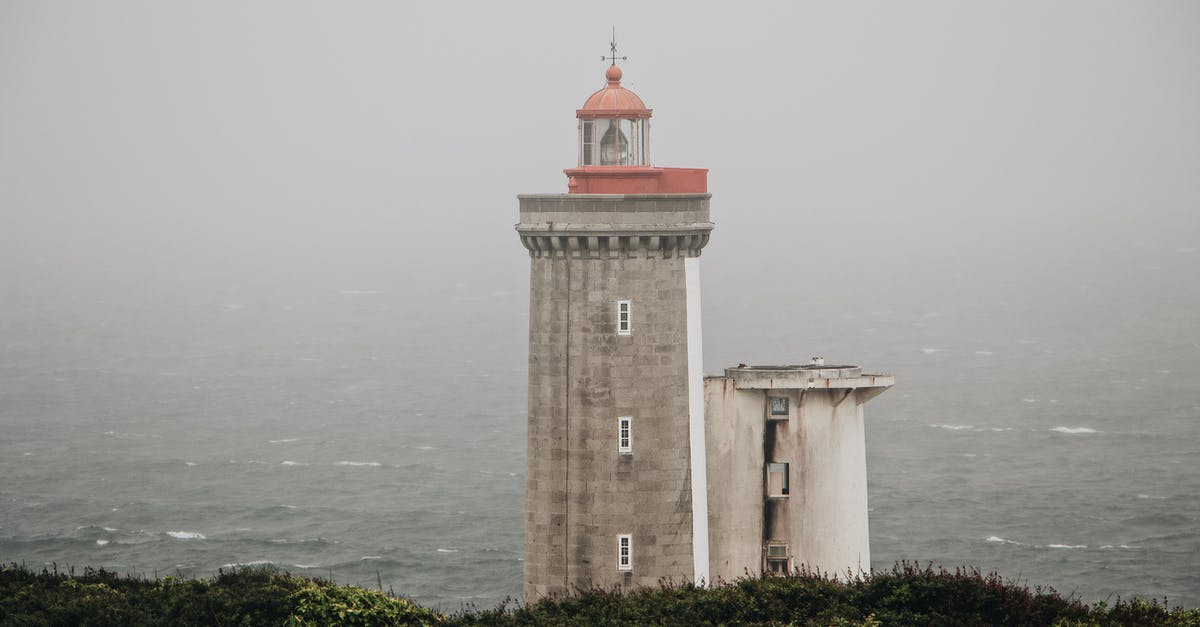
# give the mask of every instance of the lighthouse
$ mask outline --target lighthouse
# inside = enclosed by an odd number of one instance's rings
[[[567,170],[567,194],[519,195],[520,221],[516,228],[530,255],[529,395],[524,595],[530,600],[580,587],[655,584],[664,576],[677,580],[707,577],[707,547],[699,281],[700,256],[711,231],[706,169],[655,167],[650,162],[652,112],[635,93],[622,85],[622,69],[613,63],[605,71],[605,84],[578,108],[578,166]]]
[[[870,569],[867,519],[864,403],[895,383],[890,375],[864,374],[858,366],[826,366],[822,359],[800,365],[739,367],[707,379],[703,374],[700,298],[700,257],[712,231],[706,169],[657,167],[651,163],[651,109],[623,83],[614,48],[602,88],[590,95],[576,112],[578,127],[577,165],[565,170],[567,193],[520,195],[517,232],[530,257],[527,466],[524,589],[527,602],[577,589],[655,585],[662,580],[706,582],[760,573],[782,573],[803,565],[836,572]]]

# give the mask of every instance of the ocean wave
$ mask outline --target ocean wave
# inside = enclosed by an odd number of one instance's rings
[[[324,538],[318,537],[312,538],[291,539],[285,538],[277,538],[269,540],[270,543],[277,544],[327,544],[330,542]]]
[[[309,464],[289,460],[285,460],[279,465],[288,466],[306,466]]]
[[[253,560],[255,561],[228,563],[223,565],[219,568],[226,569],[233,569],[249,567],[270,566],[276,564],[272,561],[268,560]]]
[[[928,427],[938,428],[957,431],[960,430],[967,430],[976,428],[972,425],[965,425],[943,424],[929,424]]]
[[[176,539],[185,540],[203,540],[207,537],[198,532],[186,531],[167,531],[166,535]]]
[[[942,352],[944,351],[944,349],[928,347],[923,347],[920,349],[923,354],[932,354]]]
[[[1104,545],[1099,548],[1101,549],[1135,549],[1139,547],[1136,547],[1123,544],[1119,545]]]
[[[110,541],[106,539],[98,539],[95,541],[97,545],[102,546],[109,544]]]
[[[1020,546],[1027,546],[1023,543],[1007,539],[997,536],[993,535],[988,537],[985,539],[987,542],[1007,544],[1015,545]]]
[[[379,290],[347,289],[343,290],[339,290],[339,295],[371,295],[382,294],[383,292]]]
[[[1164,500],[1169,497],[1163,496],[1152,495],[1146,494],[1142,494],[1140,493],[1135,496],[1139,499],[1160,500]]]
[[[421,450],[425,451],[432,450],[435,448],[432,446],[416,446],[418,447],[414,447],[418,450]]]
[[[383,558],[381,556],[373,555],[367,555],[369,556],[364,556],[360,558],[360,561],[373,560],[379,560]]]
[[[993,351],[985,350],[977,350],[974,354],[981,356],[990,356],[994,355]]]
[[[343,466],[366,467],[379,467],[383,465],[378,462],[345,461],[339,461],[334,465]]]
[[[268,440],[268,443],[272,444],[285,443],[295,442],[299,440],[299,438],[293,438],[288,438],[272,440]]]
[[[1084,549],[1088,548],[1087,545],[1078,545],[1056,544],[1047,544],[1045,548],[1068,549]]]
[[[188,461],[184,463],[186,464],[185,465],[189,467],[194,467],[198,465],[197,463]]]
[[[1067,434],[1086,434],[1097,433],[1094,429],[1086,427],[1077,427],[1057,426],[1049,429],[1049,431]]]
[[[295,568],[306,569],[313,569],[322,567],[318,564],[294,564],[291,566]]]
[[[435,550],[440,553],[456,553],[460,551],[456,549],[455,549],[454,549],[439,548]]]

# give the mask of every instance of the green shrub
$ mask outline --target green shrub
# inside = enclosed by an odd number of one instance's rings
[[[839,578],[803,570],[784,577],[750,577],[711,587],[664,582],[655,588],[577,590],[574,594],[526,605],[509,600],[496,609],[464,611],[448,617],[403,599],[355,586],[340,586],[324,580],[298,578],[271,568],[239,568],[204,581],[171,577],[153,580],[87,568],[82,575],[44,570],[38,573],[20,566],[0,566],[0,625],[36,626],[99,625],[352,625],[641,625],[780,625],[877,627],[881,625],[1054,625],[1066,627],[1126,625],[1200,626],[1200,609],[1168,609],[1165,604],[1137,599],[1092,607],[1048,589],[1032,589],[972,569],[951,571],[905,563],[871,575]]]

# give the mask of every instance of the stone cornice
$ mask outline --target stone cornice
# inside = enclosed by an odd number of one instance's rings
[[[698,257],[708,241],[713,225],[708,219],[709,194],[582,194],[520,195],[520,223],[515,226],[523,244],[533,257],[586,258],[641,258]]]
[[[699,257],[712,229],[712,224],[698,225],[683,227],[666,227],[659,229],[589,229],[579,228],[586,226],[595,227],[600,225],[565,225],[562,230],[523,225],[517,226],[521,241],[532,257],[580,258],[589,259]]]

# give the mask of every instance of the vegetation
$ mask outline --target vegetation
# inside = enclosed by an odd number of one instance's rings
[[[743,624],[868,626],[881,625],[1183,625],[1200,626],[1200,609],[1170,609],[1163,603],[1136,600],[1090,606],[1047,589],[1033,589],[972,570],[949,571],[901,563],[891,570],[845,581],[819,573],[799,572],[787,577],[748,578],[709,589],[665,583],[660,586],[629,591],[590,590],[525,606],[511,601],[491,610],[467,610],[448,616],[378,591],[291,576],[272,569],[241,569],[221,573],[210,580],[187,580],[171,577],[152,580],[89,569],[79,576],[44,570],[38,573],[17,565],[0,568],[0,625],[432,625],[508,625]]]
[[[87,569],[79,576],[49,570],[36,573],[19,565],[0,566],[0,625],[43,626],[106,625],[389,625],[432,624],[444,621],[444,616],[406,600],[354,586],[339,586],[324,580],[297,578],[273,569],[243,568],[219,574],[211,580],[188,580],[171,577],[152,580],[139,577],[124,577],[108,571]]]

